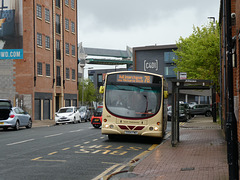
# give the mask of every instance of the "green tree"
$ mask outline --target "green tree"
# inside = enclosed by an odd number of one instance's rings
[[[94,101],[96,101],[100,98],[97,97],[99,96],[96,88],[95,88],[93,83],[88,79],[85,80],[81,82],[80,81],[79,88],[79,103],[80,101],[82,105],[82,100],[84,105],[92,105],[90,104]]]
[[[207,25],[201,27],[193,27],[193,32],[190,36],[186,38],[180,37],[179,41],[176,44],[178,48],[175,52],[179,59],[175,59],[176,66],[175,72],[179,71],[180,72],[186,72],[188,79],[197,79],[212,80],[214,84],[219,85],[219,73],[220,69],[219,50],[220,52],[219,43],[220,36],[219,33],[219,25],[217,22],[215,26],[211,23]]]

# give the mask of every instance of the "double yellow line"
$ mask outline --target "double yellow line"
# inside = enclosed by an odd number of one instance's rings
[[[109,168],[93,179],[91,180],[100,180],[98,179],[106,180],[111,176],[114,174],[118,174],[117,173],[122,171],[124,168],[129,166],[130,171],[131,170],[134,163],[135,163],[141,159],[145,156],[151,151],[155,149],[159,144],[154,144],[149,148],[147,148],[149,149],[141,153],[135,157],[130,161],[126,164],[123,165],[118,163],[114,163],[114,165]],[[115,169],[116,168],[117,168],[114,172],[109,175],[106,175],[110,172]],[[107,162],[103,162],[101,163],[105,163]],[[121,167],[118,167],[119,166]]]

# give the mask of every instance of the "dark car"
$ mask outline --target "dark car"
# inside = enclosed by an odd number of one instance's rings
[[[186,122],[189,118],[188,112],[187,111],[185,107],[180,105],[179,106],[179,121],[182,122]],[[167,110],[168,117],[168,121],[171,121],[172,113],[172,106],[168,106],[168,112]]]
[[[204,116],[208,117],[212,116],[212,110],[211,105],[207,104],[200,104],[193,106],[190,110],[190,114],[193,118],[194,115],[206,115]]]
[[[86,122],[91,120],[91,113],[88,107],[86,106],[80,106],[82,107],[78,108],[79,114],[80,112],[81,120],[84,120]]]
[[[10,100],[0,99],[0,128],[2,128],[5,130],[6,130],[10,127],[16,129],[14,130],[19,130],[19,127],[23,127],[30,128],[32,127],[32,120],[30,115],[26,112],[21,109],[22,108],[16,107],[12,107],[11,102]]]

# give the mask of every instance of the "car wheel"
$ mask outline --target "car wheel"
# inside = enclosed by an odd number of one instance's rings
[[[94,129],[95,128],[98,128],[102,125],[98,124],[93,124]]]
[[[74,119],[73,124],[76,124],[77,122],[75,116]]]
[[[205,114],[206,117],[209,117],[213,114],[209,111],[207,111]]]
[[[26,127],[27,129],[32,128],[32,120],[30,118],[28,124]]]
[[[19,129],[19,125],[20,127],[19,121],[17,119],[15,126],[14,125],[14,130],[18,131]]]

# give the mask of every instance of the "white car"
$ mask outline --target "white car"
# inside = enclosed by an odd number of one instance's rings
[[[59,109],[58,112],[55,113],[55,121],[56,125],[60,124],[61,123],[74,123],[74,124],[78,122],[81,122],[81,119],[80,114],[76,107],[63,107]]]

